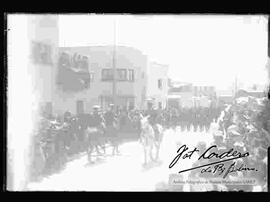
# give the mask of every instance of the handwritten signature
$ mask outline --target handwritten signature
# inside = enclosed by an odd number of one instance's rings
[[[250,168],[246,167],[243,163],[240,167],[237,168],[235,162],[230,165],[228,169],[227,170],[223,162],[229,161],[236,160],[234,159],[244,158],[249,156],[249,152],[246,152],[242,154],[241,152],[237,151],[232,148],[227,151],[223,152],[220,154],[213,151],[213,149],[218,147],[216,145],[212,145],[207,149],[199,156],[197,160],[207,159],[209,160],[214,158],[218,160],[217,161],[191,168],[179,171],[179,173],[182,173],[187,171],[194,170],[199,168],[203,168],[200,173],[214,173],[212,174],[218,173],[220,176],[223,172],[224,174],[223,178],[224,178],[230,173],[240,171],[258,171],[254,168]],[[172,161],[169,166],[169,168],[171,168],[181,159],[191,159],[191,158],[195,152],[196,153],[200,152],[196,147],[192,150],[189,151],[189,149],[186,145],[182,145],[177,151],[177,154]],[[214,165],[216,166],[211,166]]]
[[[218,175],[220,175],[224,173],[223,178],[226,178],[229,173],[231,173],[241,171],[259,171],[255,168],[249,168],[242,164],[238,167],[236,167],[236,163],[234,161],[228,168],[227,170],[225,166],[223,163],[219,164],[216,165],[212,167],[210,166],[201,170],[201,173],[205,173],[206,172],[216,174],[214,173],[218,173]]]

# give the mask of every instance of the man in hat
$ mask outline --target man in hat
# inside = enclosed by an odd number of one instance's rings
[[[115,151],[117,153],[119,153],[118,146],[119,143],[117,131],[117,127],[118,123],[117,116],[113,109],[114,109],[114,105],[110,103],[108,111],[104,114],[104,117],[106,125],[106,135],[109,139],[113,147],[112,155],[115,155]]]
[[[157,115],[157,111],[155,107],[153,107],[147,111],[147,115],[149,116],[149,123],[153,126],[155,124]]]
[[[99,152],[98,145],[102,145],[104,153],[105,153],[105,145],[103,145],[102,139],[105,139],[102,137],[104,134],[105,127],[104,123],[105,123],[104,119],[100,113],[99,114],[100,106],[96,105],[94,105],[93,108],[93,114],[92,112],[89,118],[90,118],[88,125],[89,127],[97,129],[96,130],[96,132],[92,132],[90,137],[90,141],[91,151],[89,152],[92,152],[94,146],[96,149],[98,154]]]

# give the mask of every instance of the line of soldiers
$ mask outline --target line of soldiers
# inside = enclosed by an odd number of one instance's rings
[[[208,131],[212,122],[217,120],[223,108],[220,107],[216,108],[189,108],[191,109],[184,108],[176,109],[178,108],[173,108],[165,110],[153,109],[148,110],[144,112],[146,115],[150,115],[149,119],[151,124],[158,123],[168,128],[174,128],[178,126],[180,127],[182,131],[186,130],[190,131],[192,125],[194,131],[198,131],[198,130],[202,131],[204,127],[205,128],[207,132]]]

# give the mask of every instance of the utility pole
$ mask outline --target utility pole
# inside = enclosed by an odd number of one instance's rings
[[[116,72],[117,74],[116,69],[116,21],[114,18],[114,37],[113,52],[113,75],[112,90],[112,96],[114,107],[115,109],[117,102],[117,98],[116,83]]]
[[[237,76],[235,78],[235,91],[234,95],[236,98],[237,91],[238,85],[237,87],[238,83]]]

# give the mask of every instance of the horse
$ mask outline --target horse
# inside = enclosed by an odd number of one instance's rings
[[[140,142],[143,146],[144,150],[144,165],[146,165],[150,162],[148,162],[149,157],[152,162],[158,161],[160,148],[163,136],[163,128],[160,124],[156,124],[153,126],[150,124],[148,120],[149,116],[143,117],[141,114],[140,126],[141,124]],[[153,157],[153,149],[155,149],[155,157]]]

